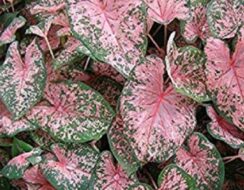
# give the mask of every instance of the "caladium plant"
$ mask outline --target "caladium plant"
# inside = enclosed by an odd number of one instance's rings
[[[175,190],[181,189],[188,190],[236,190],[243,189],[244,179],[243,165],[244,157],[244,88],[244,4],[243,0],[54,0],[0,0],[0,189],[7,190]]]

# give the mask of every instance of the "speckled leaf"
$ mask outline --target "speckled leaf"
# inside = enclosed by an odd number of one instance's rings
[[[126,0],[128,1],[120,0],[105,1],[93,0],[67,0],[68,7],[67,11],[70,19],[71,28],[73,33],[91,53],[96,58],[101,61],[111,64],[114,68],[127,77],[139,59],[144,55],[147,43],[145,34],[146,28],[146,10],[143,1],[139,0]]]
[[[210,36],[210,32],[209,27],[207,21],[207,10],[206,5],[202,4],[204,3],[200,3],[196,6],[192,7],[192,11],[191,12],[192,18],[181,23],[182,30],[182,34],[186,41],[193,43],[199,38],[204,41]]]
[[[50,145],[54,143],[54,139],[46,132],[41,129],[38,129],[36,130],[29,135],[31,136],[33,141],[38,145],[41,147],[47,148],[51,146]]]
[[[26,119],[27,118],[22,118],[16,121],[15,121],[11,119],[11,115],[6,108],[4,104],[0,101],[0,137],[12,137],[18,133],[20,132],[32,130],[36,129],[36,126],[31,125]],[[1,142],[0,142],[1,145],[3,143]]]
[[[208,96],[205,82],[206,82],[205,70],[205,66],[206,58],[203,52],[197,48],[190,46],[186,46],[181,48],[177,48],[175,43],[173,41],[174,34],[174,33],[170,36],[167,48],[167,55],[165,59],[166,61],[167,71],[170,78],[173,84],[176,89],[176,91],[184,95],[188,96],[196,101],[201,102],[210,100],[209,96]]]
[[[141,183],[134,185],[133,185],[129,187],[129,190],[152,190],[151,186],[150,186],[146,184]]]
[[[171,22],[176,18],[182,20],[186,20],[190,18],[190,10],[187,6],[187,0],[145,0],[146,3],[148,7],[148,16],[156,22],[162,24],[167,25]]]
[[[42,126],[44,130],[48,131],[54,138],[66,142],[86,142],[95,139],[97,140],[101,138],[103,134],[105,134],[112,121],[114,114],[113,110],[100,94],[95,91],[88,86],[83,83],[61,82],[63,83],[51,83],[47,86],[45,98],[48,100],[51,105],[44,105],[36,106],[28,117],[31,121],[38,124]]]
[[[158,178],[158,186],[159,186],[158,190],[197,190],[196,187],[196,183],[193,177],[192,177],[188,174],[182,169],[176,165],[172,164],[170,165],[168,165],[160,174]]]
[[[100,189],[107,190],[125,190],[127,189],[137,181],[136,177],[134,175],[128,176],[125,172],[120,165],[115,165],[113,158],[110,152],[106,151],[101,153],[100,158],[97,163],[93,174],[92,179],[89,190],[102,190]]]
[[[16,157],[15,157],[9,161],[7,165],[1,170],[1,173],[6,177],[10,179],[18,179],[22,177],[25,171],[31,163],[27,159],[33,156],[37,156],[41,154],[41,150],[37,148],[35,149],[34,149],[30,152],[24,153]]]
[[[38,47],[34,39],[31,44],[26,49],[25,59],[23,61],[18,51],[18,42],[13,42],[10,46],[7,53],[6,58],[4,62],[0,67],[0,96],[3,102],[7,107],[12,114],[14,119],[18,119],[25,115],[27,111],[37,103],[41,99],[43,91],[45,85],[46,75],[46,71],[45,71],[43,54]]]
[[[244,5],[243,1],[237,0],[212,0],[209,4],[208,6],[207,15],[208,22],[212,35],[218,38],[227,39],[225,38],[230,38],[234,37],[240,25],[241,25],[243,21],[242,21],[244,14]]]
[[[225,117],[235,125],[244,131],[244,75],[243,77],[244,70],[244,66],[243,62],[244,56],[243,52],[244,46],[244,39],[239,39],[236,45],[234,53],[230,55],[230,52],[227,45],[222,41],[218,39],[213,38],[209,38],[205,47],[205,52],[207,56],[206,72],[207,80],[207,86],[212,98],[218,109],[219,113]]]
[[[64,9],[65,8],[65,4],[64,0],[38,0],[37,2],[39,3],[34,2],[34,5],[30,11],[31,11],[31,14],[36,14],[40,13],[47,14],[53,14],[58,12],[59,11]]]
[[[26,19],[24,17],[20,16],[13,19],[13,20],[3,32],[1,33],[0,38],[0,46],[4,45],[2,44],[7,44],[13,42],[15,39],[15,34],[17,30],[25,25],[26,21]]]
[[[73,147],[66,147],[62,145],[55,144],[51,147],[58,160],[56,161],[52,160],[48,160],[46,163],[41,166],[43,173],[45,177],[52,185],[54,187],[59,190],[72,190],[76,189],[83,190],[87,190],[91,176],[92,172],[94,168],[98,158],[98,154],[94,150],[89,147],[85,145]]]
[[[112,124],[107,134],[110,147],[111,150],[113,154],[118,162],[122,167],[129,175],[137,171],[140,166],[141,165],[134,152],[134,151],[130,145],[129,140],[123,134],[124,129],[123,124],[123,122],[120,115],[117,115]]]
[[[36,165],[26,170],[23,176],[23,179],[33,187],[31,188],[35,188],[39,190],[55,190],[51,185],[44,177],[41,171],[40,170],[38,165]]]
[[[212,189],[217,190],[221,190],[223,184],[224,178],[224,164],[222,160],[221,156],[216,148],[212,143],[208,141],[208,139],[199,133],[195,133],[187,140],[187,147],[183,147],[178,150],[176,154],[176,161],[177,165],[183,169],[189,174],[196,179],[198,189],[207,190]]]
[[[223,141],[230,145],[233,148],[239,148],[242,146],[244,146],[244,132],[241,131],[233,125],[227,122],[225,119],[218,115],[212,107],[208,107],[207,110],[208,115],[211,119],[212,120],[210,124],[208,126],[208,132],[215,138]]]
[[[163,76],[164,74],[164,65],[162,60],[155,56],[149,56],[146,60],[136,67],[131,76],[132,80],[127,82],[120,98],[120,109],[122,118],[124,122],[124,134],[127,138],[138,159],[143,162],[152,161],[160,162],[166,160],[174,154],[177,149],[183,143],[185,139],[193,130],[195,126],[195,106],[190,99],[181,95],[176,92],[171,84],[164,84]]]

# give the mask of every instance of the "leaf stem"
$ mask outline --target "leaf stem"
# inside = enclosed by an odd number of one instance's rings
[[[164,25],[164,47],[166,50],[167,40],[167,25]]]
[[[157,185],[154,180],[150,173],[146,170],[145,171],[146,175],[147,175],[151,182],[154,188],[154,189],[158,189]]]
[[[151,41],[160,53],[163,53],[162,49],[160,48],[153,38],[149,33],[148,36]]]
[[[163,25],[159,25],[155,31],[152,35],[153,38],[159,31]]]
[[[50,44],[48,39],[46,35],[44,38],[45,42],[46,41],[49,51],[51,55],[52,59],[55,59],[55,57]]]

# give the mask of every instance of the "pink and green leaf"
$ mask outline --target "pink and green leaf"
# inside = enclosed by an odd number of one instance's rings
[[[146,3],[148,7],[148,12],[149,18],[153,20],[158,23],[162,24],[167,25],[172,22],[176,18],[180,20],[186,20],[190,18],[190,10],[187,6],[187,1],[185,0],[145,0]]]
[[[211,32],[214,37],[223,39],[230,38],[234,37],[242,23],[244,6],[243,2],[238,0],[212,0],[208,5],[207,16],[209,27]]]
[[[174,164],[171,164],[166,167],[163,170],[160,174],[158,178],[158,186],[159,186],[158,190],[196,190],[196,183],[195,179],[188,174],[181,168]]]
[[[166,61],[167,71],[170,78],[177,92],[178,92],[193,99],[198,102],[210,101],[210,98],[207,93],[206,82],[205,67],[206,57],[204,53],[199,49],[192,46],[185,46],[181,48],[177,48],[176,44],[173,42],[174,32],[169,39],[167,50],[167,54],[165,59]]]
[[[133,175],[129,177],[119,164],[116,165],[110,152],[106,151],[101,153],[100,158],[97,162],[92,178],[90,185],[90,190],[101,190],[99,189],[108,190],[120,190],[129,189],[129,187],[137,182],[137,178]]]
[[[140,58],[143,57],[146,49],[147,41],[145,33],[146,29],[146,9],[143,1],[139,0],[130,0],[126,1],[122,0],[105,1],[93,0],[90,1],[86,0],[70,0],[67,1],[68,13],[72,32],[76,38],[78,38],[82,43],[96,59],[102,61],[111,65],[122,74],[127,77]]]
[[[243,75],[244,71],[244,66],[243,62],[244,56],[243,52],[244,44],[244,39],[239,39],[236,44],[234,53],[230,55],[230,51],[226,43],[219,39],[209,38],[205,47],[205,52],[207,56],[206,72],[207,82],[207,87],[212,99],[217,107],[217,111],[228,120],[243,131],[244,129],[244,116],[243,112],[244,108],[244,79]]]
[[[10,43],[14,41],[16,37],[15,34],[17,30],[25,25],[26,21],[26,19],[24,17],[21,16],[14,18],[12,21],[7,27],[0,35],[0,46],[2,46],[2,45]]]
[[[212,120],[208,126],[208,132],[215,138],[219,140],[223,141],[229,145],[233,148],[239,148],[243,146],[244,146],[244,132],[241,131],[233,125],[228,122],[222,117],[218,115],[212,107],[208,107],[207,110],[208,115],[211,119]]]
[[[7,53],[6,58],[4,62],[0,67],[0,95],[1,99],[11,113],[14,119],[18,119],[25,115],[27,112],[29,110],[41,99],[45,85],[46,77],[46,72],[44,64],[44,60],[43,55],[38,46],[34,39],[31,44],[27,47],[24,60],[22,60],[18,50],[18,42],[13,42],[10,46]]]
[[[87,190],[88,188],[90,179],[94,168],[98,158],[98,153],[88,146],[85,145],[69,147],[65,147],[64,145],[56,144],[51,147],[54,153],[58,160],[49,160],[41,166],[42,171],[45,177],[52,185],[55,189],[64,190],[72,190],[76,189],[83,190]]]
[[[155,56],[149,56],[147,59],[136,67],[131,76],[131,80],[127,82],[122,92],[120,99],[120,110],[124,126],[123,134],[128,138],[129,142],[137,157],[140,161],[145,162],[151,161],[154,162],[161,162],[166,160],[172,156],[184,141],[187,136],[192,133],[196,123],[195,118],[195,104],[188,98],[181,95],[176,92],[171,84],[165,84],[163,79],[164,71],[164,65],[162,60]]]
[[[114,112],[107,101],[97,92],[88,86],[83,83],[62,82],[60,83],[51,83],[47,86],[46,91],[45,98],[49,101],[50,105],[44,105],[36,106],[28,117],[32,122],[38,125],[41,125],[43,130],[47,131],[53,137],[64,142],[78,142],[80,143],[89,141],[94,139],[98,140],[105,134],[113,119]]]
[[[195,133],[187,140],[187,147],[183,147],[178,150],[176,154],[176,164],[184,170],[190,175],[196,179],[196,184],[198,189],[206,189],[206,190],[210,189],[221,190],[223,184],[224,178],[224,164],[222,160],[221,156],[216,148],[206,137],[199,133]]]
[[[152,187],[146,184],[140,183],[138,183],[138,184],[130,186],[129,189],[130,190],[152,190]]]

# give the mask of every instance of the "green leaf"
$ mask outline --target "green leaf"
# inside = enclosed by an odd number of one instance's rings
[[[28,144],[25,142],[16,138],[14,138],[11,151],[12,152],[12,156],[14,157],[18,155],[26,152],[30,152],[33,148],[30,144]]]

